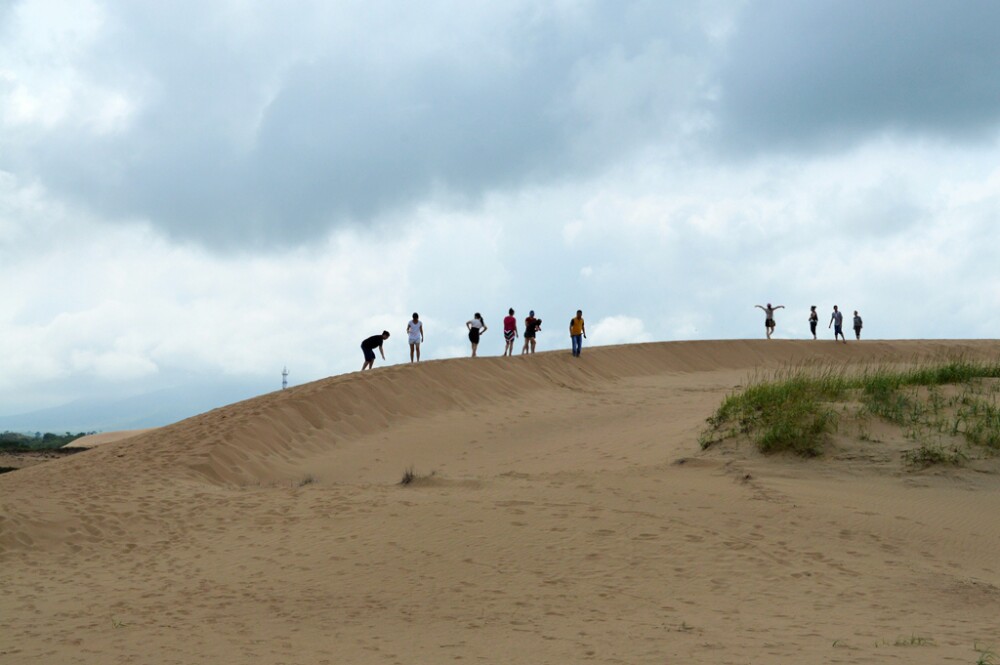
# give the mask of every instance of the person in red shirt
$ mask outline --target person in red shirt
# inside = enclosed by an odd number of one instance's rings
[[[513,356],[514,341],[518,338],[517,322],[514,316],[515,310],[510,307],[508,316],[504,318],[504,329],[505,347],[504,356]]]

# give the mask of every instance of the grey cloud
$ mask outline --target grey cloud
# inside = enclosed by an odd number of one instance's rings
[[[505,73],[479,71],[463,75],[450,63],[423,63],[381,80],[360,71],[340,72],[325,62],[301,68],[290,76],[283,89],[265,113],[254,152],[249,159],[258,191],[267,195],[256,200],[255,208],[279,216],[284,210],[308,224],[327,221],[322,216],[365,218],[428,194],[436,185],[465,195],[517,183],[533,176],[542,177],[567,166],[564,162],[569,136],[553,106],[553,98],[564,94],[565,84],[553,70]]]
[[[0,169],[35,178],[61,196],[111,219],[144,218],[176,237],[222,246],[303,243],[342,223],[365,222],[439,195],[471,203],[487,192],[585,175],[644,143],[651,134],[662,139],[689,99],[676,91],[699,79],[697,65],[709,43],[702,16],[715,10],[710,2],[676,8],[653,2],[605,3],[575,8],[568,16],[549,6],[541,10],[531,3],[487,27],[465,17],[441,22],[440,13],[428,12],[426,22],[405,27],[378,25],[392,12],[373,10],[369,16],[339,16],[331,24],[355,26],[349,40],[338,27],[325,45],[322,25],[304,46],[295,43],[296,29],[306,30],[316,11],[277,17],[259,34],[220,24],[219,17],[199,16],[193,28],[190,12],[168,7],[139,11],[127,3],[112,8],[114,32],[81,64],[109,85],[136,91],[144,104],[126,133],[99,137],[62,127],[24,140],[1,141]],[[408,34],[418,45],[393,41]],[[483,32],[463,35],[463,27]]]
[[[721,99],[718,110],[720,138],[730,146],[745,149],[810,149],[829,146],[842,147],[877,132],[931,134],[953,140],[970,140],[1000,125],[1000,90],[996,73],[1000,68],[1000,40],[996,39],[1000,18],[1000,4],[987,0],[952,3],[904,0],[821,0],[814,2],[788,2],[769,0],[746,5],[720,73]]]

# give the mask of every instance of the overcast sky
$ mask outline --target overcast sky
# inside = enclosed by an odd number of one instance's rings
[[[585,310],[590,344],[763,336],[763,316],[754,304],[780,303],[777,337],[805,338],[809,305],[818,305],[824,335],[832,304],[863,314],[867,338],[996,337],[1000,326],[1000,2],[883,0],[645,2],[568,0],[486,2],[266,1],[0,0],[0,415],[28,411],[95,394],[123,395],[192,382],[275,379],[287,364],[293,384],[360,368],[360,340],[387,327],[389,363],[406,360],[405,322],[417,310],[426,325],[425,359],[466,355],[465,321],[480,310],[492,329],[481,345],[488,355],[502,352],[500,322],[508,307],[544,318],[539,349],[568,348],[566,325],[577,308]]]

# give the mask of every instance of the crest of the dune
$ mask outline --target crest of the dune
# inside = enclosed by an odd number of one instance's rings
[[[347,445],[405,422],[448,414],[456,420],[474,415],[478,406],[533,392],[556,391],[581,391],[629,377],[763,369],[812,364],[899,363],[924,358],[996,358],[1000,353],[1000,342],[993,340],[934,340],[868,341],[843,345],[822,341],[758,340],[727,340],[654,343],[587,348],[580,359],[557,350],[530,356],[464,358],[385,367],[371,372],[341,375],[229,405],[156,430],[94,435],[95,442],[116,442],[79,455],[19,472],[6,482],[44,484],[43,478],[58,476],[61,483],[91,483],[96,478],[141,478],[148,482],[172,479],[223,485],[281,482],[301,477],[314,458],[329,460]]]
[[[153,431],[157,428],[144,428],[146,429],[123,430],[108,432],[103,432],[87,435],[74,440],[63,447],[86,448],[92,448],[109,443],[121,441],[142,434]]]

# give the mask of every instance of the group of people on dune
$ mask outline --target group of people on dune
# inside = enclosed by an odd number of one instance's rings
[[[834,304],[828,328],[833,327],[836,342],[839,340],[846,344],[846,338],[843,332],[843,313]],[[768,302],[766,306],[756,305],[754,306],[763,310],[765,314],[765,324],[766,336],[770,340],[776,326],[774,316],[774,311],[784,308],[782,304],[774,306]],[[817,339],[816,331],[819,319],[817,311],[817,306],[813,305],[810,309],[808,320],[813,339]],[[857,340],[861,340],[861,332],[864,322],[856,309],[853,316],[853,326]]]
[[[405,328],[410,349],[410,362],[420,362],[420,347],[424,340],[424,330],[423,323],[419,318],[419,314],[415,312]],[[391,336],[388,330],[367,338],[360,344],[365,358],[362,371],[372,368],[375,361],[375,349],[385,358],[383,343]],[[541,331],[542,319],[536,317],[533,309],[524,320],[522,354],[535,353],[537,333]],[[582,349],[582,339],[586,338],[586,333],[582,310],[577,310],[576,315],[569,323],[569,330],[573,357],[580,356]],[[507,316],[503,319],[505,348],[503,355],[512,357],[515,341],[520,335],[514,308],[509,308]],[[481,337],[488,329],[481,314],[476,312],[471,320],[466,322],[471,349],[471,356],[476,357]]]
[[[424,342],[424,327],[416,311],[407,323],[406,332],[410,350],[410,362],[420,362],[420,345]],[[390,336],[389,330],[366,338],[361,344],[364,360],[362,371],[373,368],[376,350],[385,358],[383,344]],[[532,309],[524,320],[522,355],[536,352],[536,334],[541,332],[542,321]],[[582,341],[586,336],[585,324],[582,311],[577,309],[576,316],[568,322],[573,357],[579,357],[582,351]],[[503,320],[505,345],[503,356],[512,356],[516,339],[520,336],[514,308],[510,308]],[[489,330],[480,313],[476,312],[471,320],[466,322],[472,357],[476,357],[481,336]],[[775,329],[775,311],[786,306],[769,304],[754,306],[764,311],[766,336],[770,340]],[[834,328],[835,340],[846,342],[843,330],[843,314],[835,304],[828,327]],[[816,334],[818,319],[817,307],[812,305],[808,319],[813,339],[818,339]],[[853,321],[856,339],[860,340],[863,321],[855,309]]]

